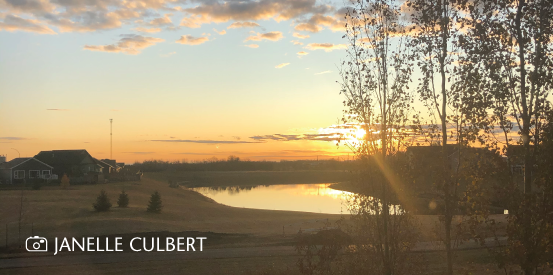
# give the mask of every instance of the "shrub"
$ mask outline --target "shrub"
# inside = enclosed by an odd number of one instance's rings
[[[43,180],[41,179],[33,179],[31,180],[32,188],[35,190],[39,190],[41,189]]]
[[[70,180],[69,178],[65,173],[60,181],[60,185],[63,189],[67,189],[70,185]]]
[[[178,188],[180,184],[176,181],[169,180],[169,187],[172,188]]]
[[[160,213],[163,207],[161,197],[157,190],[151,196],[147,210],[148,212],[159,213]]]
[[[105,190],[101,190],[100,194],[97,198],[96,203],[93,204],[94,209],[98,212],[108,211],[111,207],[112,206]]]
[[[123,208],[128,207],[129,200],[128,195],[124,190],[123,190],[121,194],[120,193],[119,198],[117,202],[118,206],[119,207]]]

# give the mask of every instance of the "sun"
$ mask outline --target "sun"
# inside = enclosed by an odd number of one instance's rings
[[[359,129],[356,129],[353,133],[354,138],[358,140],[362,140],[364,139],[366,134],[366,130],[361,128],[357,128]]]

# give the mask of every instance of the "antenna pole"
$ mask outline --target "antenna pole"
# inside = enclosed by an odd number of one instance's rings
[[[110,159],[113,159],[112,152],[112,123],[113,119],[110,119]]]

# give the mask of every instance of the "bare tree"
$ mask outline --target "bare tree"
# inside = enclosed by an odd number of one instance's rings
[[[376,245],[378,258],[382,260],[382,274],[394,274],[394,255],[400,252],[398,247],[391,245],[392,220],[389,213],[399,214],[406,213],[395,208],[391,209],[390,193],[397,192],[398,183],[394,179],[394,172],[389,164],[389,158],[404,149],[410,131],[408,113],[414,100],[408,86],[411,79],[411,54],[409,50],[409,37],[405,35],[407,29],[401,17],[400,7],[396,1],[390,0],[352,0],[345,16],[347,24],[344,38],[348,38],[347,60],[343,62],[340,70],[341,78],[341,92],[345,97],[344,104],[346,108],[342,122],[364,133],[355,135],[356,140],[347,142],[359,158],[367,160],[367,165],[373,164],[380,168],[370,178],[364,177],[364,184],[371,185],[376,193],[369,204],[362,198],[356,202],[368,207],[356,213],[368,214],[375,219],[374,245]]]
[[[453,274],[452,220],[454,215],[457,211],[458,197],[457,188],[458,184],[457,169],[452,169],[452,154],[460,158],[461,135],[461,121],[462,117],[459,113],[459,97],[454,89],[451,89],[452,76],[455,72],[454,65],[458,53],[456,47],[458,35],[458,30],[455,23],[458,16],[458,11],[453,0],[410,0],[405,3],[406,16],[412,24],[410,30],[413,37],[413,46],[416,50],[417,56],[417,63],[423,76],[419,81],[417,90],[422,102],[427,108],[432,117],[438,116],[439,121],[430,123],[432,127],[440,130],[438,136],[442,150],[441,155],[442,171],[440,171],[440,181],[436,185],[443,197],[444,203],[444,210],[443,217],[445,234],[444,243],[447,256],[447,274]],[[451,131],[451,136],[457,143],[457,154],[448,148],[448,126],[451,122],[456,124],[456,131]]]

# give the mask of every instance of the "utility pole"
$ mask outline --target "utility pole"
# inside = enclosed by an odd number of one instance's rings
[[[113,159],[112,152],[112,123],[113,119],[110,119],[110,159]]]

